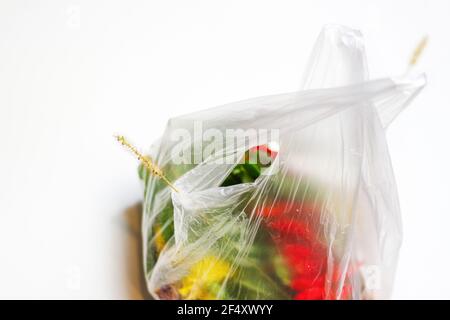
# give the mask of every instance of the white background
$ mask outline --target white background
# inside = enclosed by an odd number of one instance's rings
[[[412,51],[423,35],[429,34],[430,42],[417,68],[428,74],[429,85],[407,110],[389,127],[388,136],[404,220],[404,239],[393,298],[450,298],[450,156],[448,139],[450,135],[450,49],[448,33],[450,29],[450,0],[362,1],[210,1],[13,1],[1,0],[0,8],[0,298],[142,298],[145,294],[141,283],[138,209],[141,193],[134,159],[120,148],[112,138],[114,132],[124,133],[139,146],[147,147],[161,134],[167,119],[172,116],[254,96],[297,90],[310,51],[323,24],[338,23],[360,29],[365,35],[370,71],[373,78],[400,74],[404,72]]]

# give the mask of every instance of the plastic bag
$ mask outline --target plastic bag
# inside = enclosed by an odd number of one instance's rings
[[[154,145],[150,155],[176,190],[141,166],[140,175],[145,187],[143,213],[144,268],[149,292],[157,299],[364,299],[387,298],[391,292],[402,235],[401,221],[396,188],[385,138],[385,128],[425,85],[424,76],[369,81],[363,42],[359,32],[340,26],[327,26],[321,33],[312,54],[301,91],[255,98],[171,119],[160,141]]]

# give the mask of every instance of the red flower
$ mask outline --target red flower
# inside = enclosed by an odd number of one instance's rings
[[[266,153],[268,155],[273,159],[277,156],[278,152],[272,150],[266,145],[261,145],[254,147],[249,150],[252,151],[262,151]]]
[[[320,212],[316,212],[315,206],[305,203],[285,202],[279,201],[260,209],[259,214],[264,217],[265,224],[271,235],[274,242],[289,268],[290,278],[290,286],[296,293],[293,299],[351,299],[351,287],[348,281],[351,271],[344,273],[337,267],[330,268],[328,264],[329,254],[328,248],[321,238]],[[342,277],[345,277],[344,284],[340,291]]]

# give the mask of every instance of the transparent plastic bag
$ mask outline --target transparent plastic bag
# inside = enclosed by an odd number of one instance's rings
[[[140,175],[145,187],[143,213],[144,268],[149,292],[157,299],[369,299],[389,297],[393,282],[402,233],[397,192],[385,138],[385,128],[424,86],[425,76],[384,79],[369,81],[362,37],[358,32],[341,26],[324,27],[313,51],[301,91],[255,98],[170,119],[161,140],[154,145],[150,155],[176,190],[141,166]],[[223,138],[222,145],[216,142]]]

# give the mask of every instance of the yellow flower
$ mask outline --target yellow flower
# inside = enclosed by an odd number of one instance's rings
[[[230,272],[230,267],[229,263],[213,256],[206,256],[194,265],[186,276],[182,279],[179,293],[186,299],[190,299],[211,300],[216,298],[222,282]]]
[[[166,243],[162,234],[162,230],[160,226],[158,225],[156,225],[154,226],[155,232],[154,238],[157,255],[158,254],[162,251]]]

